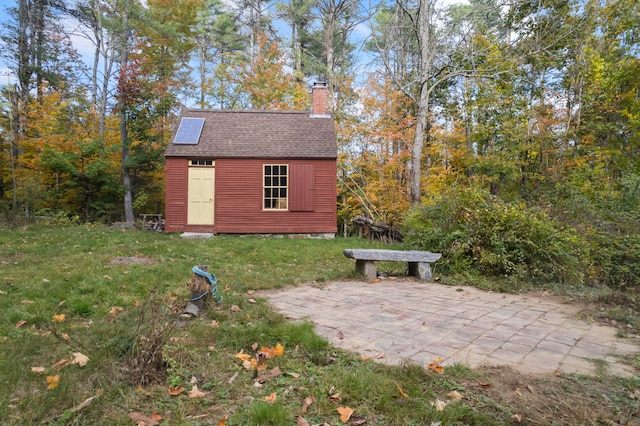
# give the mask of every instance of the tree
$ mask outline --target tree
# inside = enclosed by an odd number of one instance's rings
[[[263,34],[257,40],[256,54],[254,60],[248,63],[240,62],[236,63],[233,77],[235,86],[246,97],[248,104],[251,108],[266,110],[297,110],[308,109],[309,101],[309,94],[305,85],[297,80],[285,70],[286,61],[276,42],[269,42],[267,36]]]

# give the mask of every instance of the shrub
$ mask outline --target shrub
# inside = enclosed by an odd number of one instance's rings
[[[410,211],[404,223],[403,231],[407,243],[417,248],[443,252],[443,263],[453,272],[475,272],[487,276],[518,276],[572,283],[581,283],[583,279],[583,268],[580,260],[586,244],[574,230],[562,228],[543,212],[530,209],[524,204],[502,202],[485,191],[474,189],[454,189]]]
[[[640,286],[640,243],[640,234],[628,235],[599,231],[590,238],[591,244],[591,256],[592,262],[589,269],[589,277],[594,284],[602,284],[610,288],[618,290],[628,290]]]

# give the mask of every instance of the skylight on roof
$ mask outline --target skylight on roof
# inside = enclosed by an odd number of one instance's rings
[[[198,144],[201,133],[204,123],[204,118],[195,118],[183,117],[181,121],[175,136],[174,141],[175,144]]]

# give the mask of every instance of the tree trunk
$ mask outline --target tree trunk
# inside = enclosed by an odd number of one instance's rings
[[[431,23],[435,5],[433,0],[420,0],[418,15],[418,38],[420,54],[420,83],[419,93],[417,99],[417,108],[416,127],[413,144],[410,174],[410,190],[411,200],[413,204],[420,204],[422,195],[422,186],[421,182],[422,172],[422,157],[425,141],[428,137],[430,126],[428,126],[430,103],[430,74],[432,70],[431,33]]]
[[[127,116],[126,111],[128,106],[126,102],[126,88],[124,84],[127,78],[128,51],[129,47],[128,38],[129,33],[128,26],[128,14],[127,5],[125,1],[125,10],[123,16],[123,30],[121,42],[120,63],[120,73],[121,85],[118,98],[119,124],[121,147],[121,165],[123,173],[123,185],[125,190],[124,201],[125,222],[131,223],[135,222],[132,204],[133,201],[130,170],[128,163],[130,152],[130,143],[126,120]]]

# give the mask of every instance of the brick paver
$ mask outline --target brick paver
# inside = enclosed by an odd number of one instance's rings
[[[511,295],[488,292],[465,286],[445,286],[407,278],[385,280],[374,284],[357,281],[311,284],[279,290],[261,292],[277,310],[292,320],[306,319],[315,323],[316,331],[337,347],[353,351],[381,362],[396,364],[403,362],[430,363],[435,357],[443,357],[443,365],[463,363],[473,367],[484,365],[508,365],[524,373],[552,373],[557,370],[587,374],[595,373],[604,366],[609,374],[628,376],[635,374],[634,369],[621,362],[621,356],[637,353],[640,348],[633,342],[617,337],[615,329],[579,319],[577,307],[560,303],[549,297],[525,295]]]

